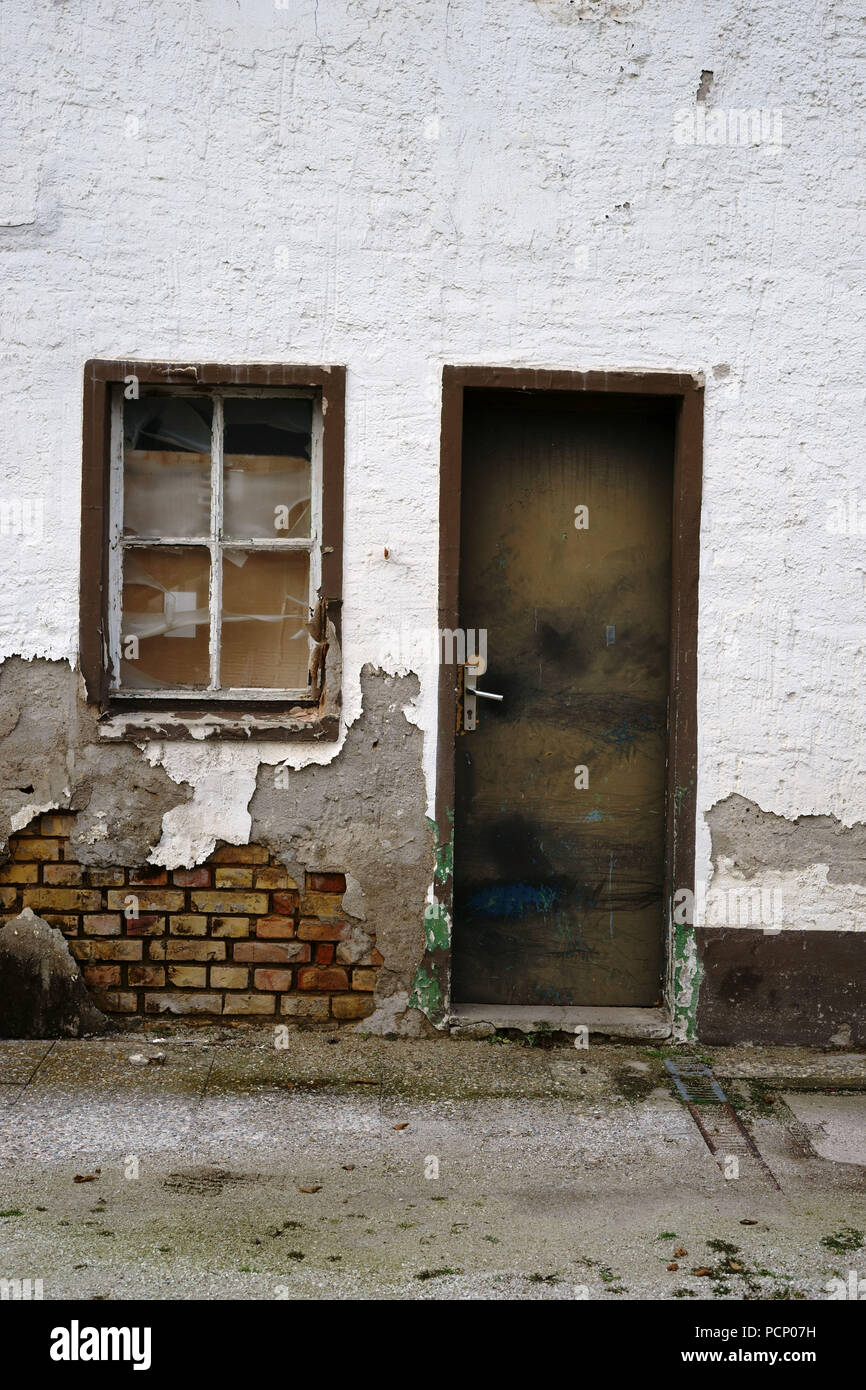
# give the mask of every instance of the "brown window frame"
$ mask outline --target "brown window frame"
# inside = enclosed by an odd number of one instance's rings
[[[339,732],[339,661],[326,636],[330,627],[339,649],[341,629],[346,367],[273,364],[225,364],[96,359],[86,362],[84,380],[79,659],[88,703],[99,709],[101,734],[108,738],[186,738],[337,739]],[[253,698],[199,701],[168,696],[113,697],[109,687],[109,564],[112,394],[134,375],[140,384],[182,389],[293,388],[312,391],[322,410],[320,579],[317,613],[322,623],[321,678],[309,698],[283,702]]]

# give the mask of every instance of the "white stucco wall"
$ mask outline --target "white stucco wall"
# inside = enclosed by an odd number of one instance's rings
[[[866,535],[834,536],[826,527],[827,501],[866,495],[863,450],[862,146],[863,46],[855,0],[784,4],[539,0],[218,0],[182,7],[170,0],[8,0],[2,11],[3,85],[10,97],[0,139],[6,178],[0,213],[3,267],[2,500],[42,501],[42,536],[6,535],[0,548],[0,654],[76,659],[82,365],[89,356],[344,363],[348,368],[344,639],[346,714],[357,717],[362,664],[412,667],[436,618],[440,377],[443,362],[702,371],[707,379],[701,593],[699,809],[737,791],[777,814],[834,813],[847,824],[866,817],[863,773]],[[170,861],[211,839],[241,837],[257,761],[333,757],[333,749],[173,747],[149,755],[197,787],[196,800],[167,821],[161,856]],[[705,111],[758,108],[775,114],[772,140],[752,147],[677,143],[705,71]],[[424,728],[430,797],[435,753],[435,682],[427,681],[413,716]],[[709,835],[699,814],[697,874],[709,876]]]

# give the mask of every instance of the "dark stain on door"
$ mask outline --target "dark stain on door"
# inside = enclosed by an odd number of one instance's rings
[[[660,1001],[663,964],[665,807],[669,666],[674,405],[669,400],[606,395],[467,390],[463,432],[460,575],[460,625],[486,634],[487,665],[476,686],[504,696],[501,703],[479,698],[475,729],[466,729],[462,711],[456,740],[453,993],[457,1002],[556,1005],[650,1006]]]

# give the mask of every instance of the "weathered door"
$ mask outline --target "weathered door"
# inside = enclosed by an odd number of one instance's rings
[[[457,733],[454,873],[453,996],[456,1002],[556,1005],[652,1006],[661,999],[673,451],[673,405],[665,399],[477,391],[465,393],[461,511],[460,620],[462,630],[486,633],[487,667],[476,686],[504,697],[500,703],[478,697],[475,729],[467,730],[461,701]]]

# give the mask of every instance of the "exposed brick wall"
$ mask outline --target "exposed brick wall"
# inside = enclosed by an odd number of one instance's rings
[[[201,867],[169,871],[149,866],[137,870],[88,868],[77,863],[69,841],[74,812],[44,814],[37,823],[10,837],[10,860],[0,866],[0,915],[4,921],[28,906],[64,933],[99,1007],[113,1013],[178,1014],[355,1020],[372,1013],[376,969],[383,963],[370,932],[349,924],[340,913],[346,878],[340,873],[306,873],[303,890],[263,846],[221,846]]]

